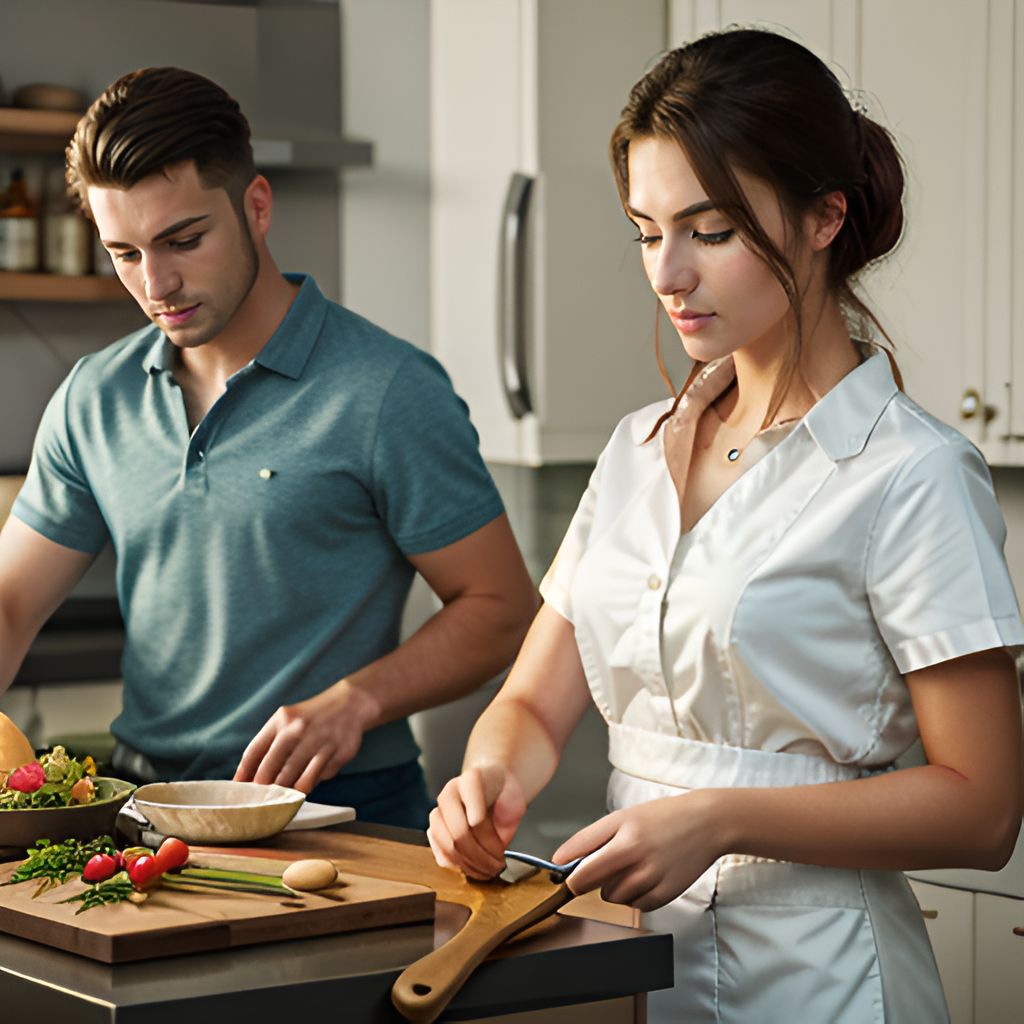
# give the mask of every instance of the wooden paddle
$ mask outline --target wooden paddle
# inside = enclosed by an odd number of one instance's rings
[[[392,989],[392,1001],[396,1009],[408,1020],[417,1024],[428,1024],[437,1018],[476,967],[503,941],[553,913],[574,897],[565,882],[553,881],[548,873],[532,868],[527,876],[510,881],[499,879],[482,882],[467,882],[468,890],[477,897],[469,902],[470,917],[460,930],[441,946],[409,966],[397,979]]]

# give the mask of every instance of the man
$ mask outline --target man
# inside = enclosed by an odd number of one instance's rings
[[[224,777],[297,786],[316,800],[355,806],[360,818],[425,827],[428,802],[407,714],[463,695],[510,663],[535,606],[535,595],[462,404],[436,360],[324,298],[310,277],[281,275],[266,245],[272,207],[271,186],[253,167],[248,125],[236,102],[208,79],[176,68],[132,72],[111,85],[83,117],[68,148],[68,186],[93,221],[123,283],[154,324],[79,362],[53,397],[41,423],[26,484],[0,537],[0,692],[7,687],[37,631],[109,540],[118,558],[117,586],[126,625],[123,711],[113,723],[115,771],[142,779]],[[441,610],[401,646],[397,641],[402,608],[416,570],[444,602]]]

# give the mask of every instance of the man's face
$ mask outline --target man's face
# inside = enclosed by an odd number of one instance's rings
[[[224,188],[204,188],[192,161],[170,166],[127,189],[97,186],[88,187],[88,200],[101,241],[110,254],[119,278],[146,314],[158,325],[175,345],[190,349],[211,341],[225,330],[250,292],[257,275],[259,258],[247,225],[243,223]]]

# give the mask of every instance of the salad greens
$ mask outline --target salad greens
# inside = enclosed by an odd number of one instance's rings
[[[51,752],[41,755],[38,760],[19,767],[9,774],[0,787],[0,810],[52,808],[91,802],[96,794],[91,778],[96,772],[96,765],[90,755],[81,762],[67,754],[64,746],[56,745]]]

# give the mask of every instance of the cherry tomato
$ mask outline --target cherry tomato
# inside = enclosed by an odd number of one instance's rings
[[[113,855],[116,865],[116,870],[119,871],[124,870],[126,866],[125,855],[120,851],[116,849]]]
[[[143,890],[155,884],[163,872],[156,858],[148,855],[144,855],[131,860],[127,866],[129,878],[136,889]]]
[[[187,864],[190,852],[188,845],[178,838],[171,837],[164,840],[156,855],[156,859],[162,872],[174,870],[182,867]]]
[[[118,869],[115,857],[108,854],[96,854],[87,862],[82,871],[81,876],[86,883],[99,883],[112,877]]]

